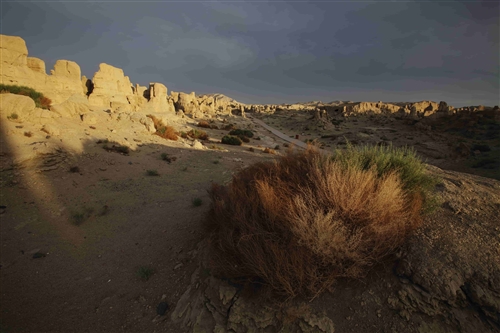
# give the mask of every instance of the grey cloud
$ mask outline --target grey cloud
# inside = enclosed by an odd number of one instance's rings
[[[165,83],[170,90],[224,93],[245,102],[294,102],[302,99],[394,100],[444,99],[451,103],[499,104],[499,4],[489,2],[465,3],[457,2],[435,3],[414,1],[373,3],[317,2],[244,2],[137,3],[127,2],[119,4],[103,2],[4,3],[2,13],[3,33],[22,36],[26,41],[31,55],[45,59],[49,68],[57,59],[69,59],[79,63],[85,75],[92,76],[101,61],[122,68],[134,83],[147,84],[154,81]]]

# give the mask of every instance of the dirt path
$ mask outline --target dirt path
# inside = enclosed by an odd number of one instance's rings
[[[297,146],[301,147],[305,149],[307,148],[307,144],[299,140],[290,137],[281,132],[274,128],[268,125],[259,119],[257,119],[253,117],[249,117],[253,122],[269,131],[270,132],[280,138]]]

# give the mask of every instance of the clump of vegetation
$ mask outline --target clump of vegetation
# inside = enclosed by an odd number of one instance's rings
[[[100,213],[99,211],[98,216],[104,216],[108,214],[110,210],[109,206],[107,205],[105,205],[100,209]]]
[[[144,281],[147,281],[155,272],[153,268],[145,266],[140,266],[142,267],[139,267],[136,273],[139,278]]]
[[[74,166],[70,167],[69,171],[72,173],[79,173],[80,171],[79,167],[77,166]]]
[[[231,145],[242,145],[242,141],[241,139],[237,137],[225,135],[221,140],[221,143]]]
[[[49,109],[52,102],[49,98],[46,97],[41,93],[31,88],[25,86],[11,85],[0,84],[0,93],[9,93],[27,96],[31,98],[35,103],[36,107],[44,109]]]
[[[146,175],[149,176],[159,176],[159,174],[157,170],[150,169],[146,171]]]
[[[173,156],[170,156],[166,153],[162,153],[161,156],[161,160],[168,162],[169,164],[174,161],[176,161],[177,157]]]
[[[206,121],[200,121],[197,126],[199,127],[206,128],[211,128],[212,126]]]
[[[124,155],[129,155],[130,151],[130,149],[128,146],[122,145],[116,145],[114,144],[110,146],[108,144],[104,144],[103,147],[103,149],[109,152],[117,152]]]
[[[146,116],[153,120],[154,126],[156,130],[155,134],[163,138],[170,140],[177,141],[178,139],[178,134],[174,127],[167,125],[166,125],[159,119],[152,115],[150,115]]]
[[[12,120],[17,120],[19,118],[17,113],[13,112],[10,116],[7,116],[7,119]]]
[[[254,152],[255,151],[253,147],[250,147],[248,150],[252,152]]]
[[[188,136],[194,139],[204,140],[208,140],[209,136],[208,135],[205,131],[195,129],[191,129],[191,130],[187,132],[187,136]]]
[[[229,132],[230,135],[238,136],[239,137],[244,136],[242,137],[252,138],[254,135],[255,134],[251,131],[250,130],[234,129]]]
[[[263,151],[263,153],[271,154],[275,155],[276,153],[277,152],[273,149],[269,148],[266,147]]]
[[[209,149],[218,150],[223,150],[225,149],[221,147],[216,145],[211,145],[210,144]]]
[[[73,224],[77,225],[77,226],[82,224],[85,220],[86,219],[84,213],[78,212],[74,212],[72,216],[73,220]]]
[[[91,216],[94,210],[92,208],[88,207],[84,207],[83,209],[76,211],[74,211],[71,215],[73,224],[77,226],[81,225],[84,222]]]
[[[356,148],[349,145],[346,151],[338,151],[333,155],[320,154],[313,146],[305,151],[291,151],[274,162],[261,162],[239,171],[228,186],[213,185],[209,192],[212,204],[204,225],[210,233],[211,268],[214,275],[246,282],[261,281],[280,294],[290,296],[316,296],[331,287],[335,279],[342,277],[361,277],[369,267],[394,251],[422,222],[421,216],[432,203],[432,191],[437,181],[425,173],[425,167],[412,150],[389,147],[372,147]]]
[[[226,130],[230,131],[235,129],[236,128],[234,124],[228,124],[224,126],[223,129]]]
[[[192,202],[193,206],[198,207],[202,205],[202,199],[198,198],[196,198],[192,200]]]

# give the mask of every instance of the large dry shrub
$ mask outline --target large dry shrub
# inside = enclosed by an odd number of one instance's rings
[[[374,148],[363,151],[350,147],[350,152],[340,153],[333,157],[322,155],[312,148],[302,152],[289,152],[275,161],[258,163],[239,172],[228,186],[213,185],[210,191],[212,203],[206,221],[206,228],[210,231],[211,265],[216,275],[246,281],[263,281],[279,293],[294,297],[298,295],[313,296],[329,288],[337,277],[359,277],[372,265],[401,245],[408,234],[421,224],[420,214],[431,183],[423,173],[424,169],[417,168],[412,164],[423,164],[414,156],[408,155],[411,161],[407,164],[420,172],[421,183],[407,185],[399,163],[392,168],[378,160],[378,156],[383,156],[388,161],[382,150],[377,154]],[[366,152],[373,152],[372,162],[365,161]],[[378,164],[386,167],[382,172]],[[389,147],[385,154],[390,155]]]

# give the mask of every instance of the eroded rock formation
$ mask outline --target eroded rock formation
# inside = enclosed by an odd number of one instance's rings
[[[90,105],[106,108],[116,109],[120,108],[124,111],[132,111],[132,108],[126,96],[133,96],[132,85],[128,76],[125,76],[123,70],[104,63],[100,63],[98,71],[95,74],[92,80],[93,87],[93,91],[88,97]]]
[[[77,63],[67,60],[58,60],[55,65],[50,75],[46,74],[44,61],[40,59],[32,57],[28,57],[28,50],[25,42],[21,37],[0,35],[0,53],[1,57],[0,70],[0,83],[8,85],[20,85],[30,87],[42,93],[47,97],[51,99],[53,104],[60,104],[74,94],[83,94],[81,86],[81,70]]]

